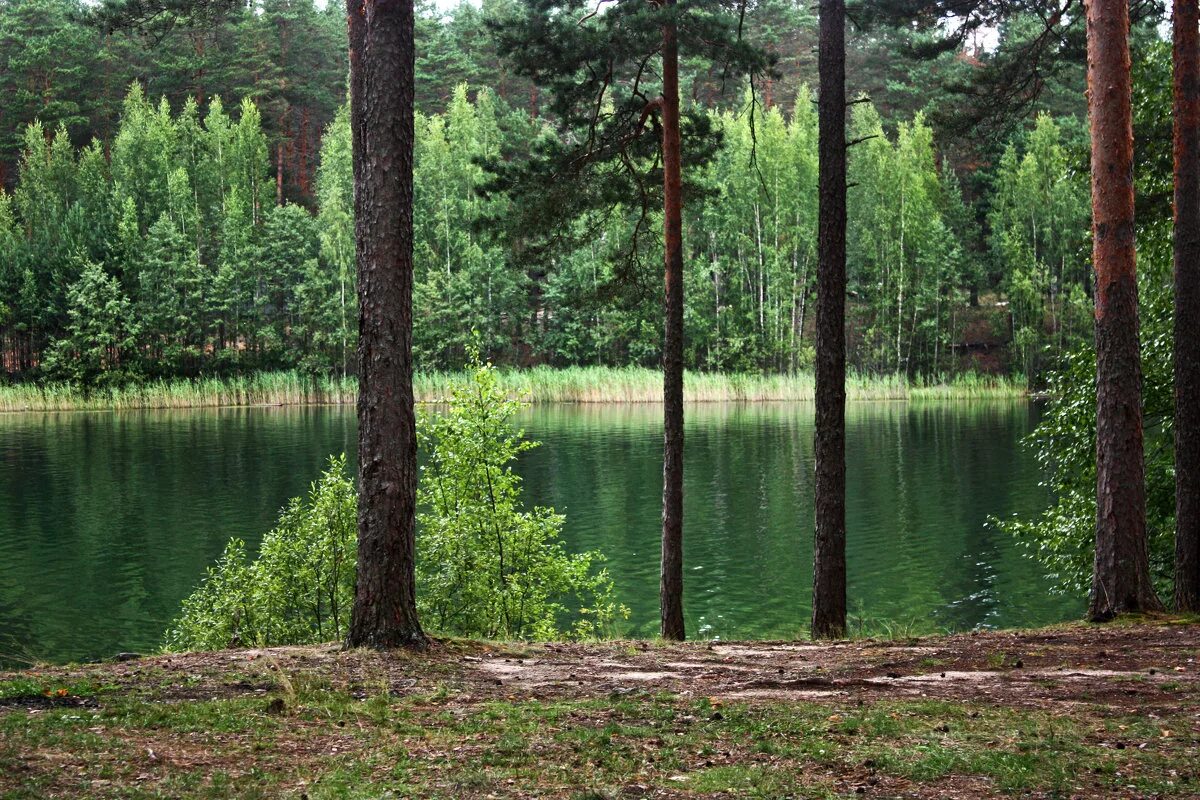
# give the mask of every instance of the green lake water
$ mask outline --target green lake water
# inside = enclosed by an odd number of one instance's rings
[[[357,431],[352,407],[0,415],[0,659],[79,660],[154,649],[181,602],[232,535],[256,545],[288,498],[303,492],[332,452],[353,451]],[[1048,502],[1036,463],[1020,440],[1034,427],[1037,410],[1024,402],[851,403],[847,413],[849,606],[853,616],[926,630],[1040,625],[1079,615],[1083,601],[1053,595],[1041,569],[1003,534],[986,526],[988,517],[1034,513]],[[793,637],[810,615],[813,480],[811,404],[689,405],[686,424],[685,603],[689,636],[730,638]],[[529,501],[565,511],[567,548],[605,551],[621,600],[633,610],[627,633],[636,637],[656,634],[661,487],[661,409],[657,405],[536,406],[523,414],[527,433],[544,445],[523,455],[519,465]]]

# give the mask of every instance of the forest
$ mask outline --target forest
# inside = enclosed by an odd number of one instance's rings
[[[0,0],[0,797],[600,798],[659,797],[1196,797],[1200,755],[1200,1],[1123,0],[594,0],[344,0]]]
[[[274,1],[224,16],[215,25],[104,32],[73,0],[14,0],[0,5],[0,91],[6,99],[0,123],[0,345],[9,380],[67,382],[83,388],[173,377],[216,376],[295,368],[311,374],[353,375],[357,322],[344,22],[336,8]],[[849,149],[848,356],[853,370],[929,381],[971,372],[1011,375],[1040,388],[1071,351],[1090,339],[1086,141],[1081,66],[1066,52],[1048,55],[1043,87],[1003,118],[980,107],[972,73],[1017,58],[1032,36],[1029,19],[1007,19],[992,50],[967,42],[958,50],[925,58],[904,29],[875,26],[848,39],[849,90],[854,96]],[[647,234],[662,216],[627,194],[546,225],[530,219],[544,210],[504,179],[560,134],[545,96],[501,57],[489,25],[513,10],[502,2],[417,13],[414,356],[419,370],[460,369],[474,345],[500,365],[657,365],[662,355],[653,272],[662,244]],[[817,132],[814,16],[802,6],[773,1],[757,5],[745,24],[775,65],[753,85],[724,81],[698,57],[683,62],[687,104],[712,132],[708,155],[687,175],[685,365],[701,371],[779,373],[812,370],[817,238]],[[1142,25],[1134,39],[1137,69],[1153,71],[1165,56],[1157,30]],[[1167,97],[1146,96],[1139,118],[1155,125]]]

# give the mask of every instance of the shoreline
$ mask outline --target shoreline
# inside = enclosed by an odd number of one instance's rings
[[[67,384],[0,384],[0,413],[347,405],[356,402],[357,379],[307,375],[291,370],[221,378],[175,379],[86,392]],[[559,369],[538,367],[524,370],[504,369],[497,371],[502,385],[511,396],[535,404],[562,403],[587,404],[661,404],[661,372],[643,368],[578,367]],[[904,376],[849,374],[845,391],[848,402],[871,401],[1016,399],[1032,397],[1022,379],[968,373],[937,382],[911,381]],[[772,375],[687,372],[685,376],[685,403],[813,402],[815,383],[811,373]],[[451,384],[465,376],[462,372],[417,373],[413,382],[417,404],[444,403]]]

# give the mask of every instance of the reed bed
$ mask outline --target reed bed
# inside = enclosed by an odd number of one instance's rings
[[[17,384],[0,386],[0,411],[51,411],[152,409],[268,405],[309,405],[353,402],[357,389],[357,380],[305,375],[291,370],[238,376],[191,379],[160,380],[117,387],[94,388],[86,391],[68,384]]]
[[[153,409],[270,405],[312,405],[353,403],[358,381],[352,377],[311,376],[291,370],[239,376],[152,381],[142,384],[86,390],[67,384],[0,384],[0,412]],[[659,371],[637,367],[576,367],[561,369],[538,367],[521,370],[502,370],[499,378],[510,395],[536,403],[661,403],[663,379]],[[847,378],[847,399],[852,401],[933,399],[942,400],[1013,398],[1027,394],[1023,380],[967,373],[938,380],[912,381],[901,375],[851,374]],[[813,401],[816,380],[810,373],[762,375],[688,372],[685,377],[685,399],[690,402],[732,402]],[[445,402],[451,386],[465,376],[457,372],[426,372],[415,375],[414,390],[418,403]]]

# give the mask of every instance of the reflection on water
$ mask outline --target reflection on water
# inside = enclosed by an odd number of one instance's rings
[[[14,415],[0,417],[0,653],[63,660],[154,648],[172,614],[232,535],[256,544],[288,498],[303,491],[332,452],[354,452],[355,424],[352,407]],[[1035,462],[1019,441],[1032,427],[1034,411],[1025,403],[852,403],[847,411],[849,607],[869,617],[950,628],[1044,624],[1078,613],[1079,603],[1050,595],[1041,573],[1005,536],[984,526],[987,516],[1034,512],[1046,503]],[[811,404],[712,405],[688,406],[685,526],[686,596],[689,635],[785,638],[796,634],[810,616],[813,421]],[[545,444],[522,457],[528,500],[565,510],[568,548],[604,550],[621,598],[633,611],[630,634],[656,633],[661,479],[661,410],[660,406],[536,406],[523,416],[527,432]]]

